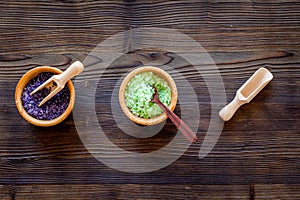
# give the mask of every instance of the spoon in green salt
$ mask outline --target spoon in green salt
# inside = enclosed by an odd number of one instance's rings
[[[155,92],[152,98],[151,102],[153,102],[157,104],[166,114],[175,125],[190,142],[193,143],[197,141],[197,137],[195,133],[191,130],[185,122],[184,122],[174,113],[166,106],[161,102],[159,98],[158,91],[156,88],[157,87],[151,86],[154,88]]]

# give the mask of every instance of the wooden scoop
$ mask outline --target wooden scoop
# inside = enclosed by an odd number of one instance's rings
[[[152,102],[156,103],[166,114],[175,125],[190,142],[193,143],[197,141],[197,137],[195,133],[189,128],[187,124],[186,124],[174,113],[166,106],[160,101],[157,89],[154,87],[153,87],[155,91],[151,101]]]
[[[263,67],[259,69],[237,90],[236,95],[232,102],[230,103],[226,106],[219,112],[219,116],[225,121],[227,121],[231,119],[231,118],[240,106],[246,103],[249,103],[261,90],[272,80],[273,76],[270,71]]]
[[[30,95],[34,95],[33,94],[47,86],[48,86],[52,89],[51,90],[50,94],[43,99],[39,104],[39,107],[49,100],[60,91],[63,89],[67,81],[74,77],[82,72],[84,68],[83,64],[79,61],[76,61],[68,67],[63,73],[56,75],[54,75],[45,82],[30,93]],[[53,84],[50,86],[48,85]]]

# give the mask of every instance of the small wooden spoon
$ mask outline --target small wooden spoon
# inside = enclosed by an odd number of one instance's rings
[[[273,76],[271,72],[265,68],[261,67],[263,68],[258,69],[246,82],[237,90],[236,95],[232,102],[230,103],[226,106],[219,112],[219,116],[225,121],[227,121],[231,119],[231,118],[240,106],[246,103],[249,103],[261,90],[272,80]]]
[[[67,81],[74,77],[82,72],[84,68],[83,64],[79,61],[76,61],[68,67],[63,73],[56,75],[54,75],[45,82],[30,93],[30,95],[34,95],[33,94],[47,86],[52,84],[52,86],[48,87],[52,89],[51,90],[50,94],[43,99],[39,104],[39,107],[49,100],[60,91],[63,89]]]
[[[195,133],[174,113],[166,106],[161,102],[159,98],[157,89],[154,87],[153,87],[155,91],[151,101],[152,102],[156,103],[166,114],[175,125],[190,142],[193,143],[197,141],[197,137]]]

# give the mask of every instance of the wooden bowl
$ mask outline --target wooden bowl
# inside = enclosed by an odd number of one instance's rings
[[[26,120],[32,124],[38,126],[46,127],[55,125],[63,121],[71,112],[73,108],[75,100],[75,90],[71,80],[68,81],[65,87],[68,87],[70,92],[70,101],[68,106],[64,113],[58,117],[54,119],[50,120],[40,120],[33,117],[28,114],[25,110],[23,106],[22,101],[21,99],[24,87],[28,84],[28,82],[39,74],[44,72],[48,72],[56,74],[59,74],[63,72],[60,69],[52,67],[46,66],[40,66],[42,67],[37,67],[30,70],[22,76],[22,77],[19,81],[16,87],[15,94],[15,100],[17,108],[21,116]]]
[[[164,113],[160,115],[153,118],[147,119],[139,117],[133,114],[126,105],[125,100],[125,90],[128,83],[135,75],[145,72],[152,72],[160,77],[165,80],[168,84],[171,90],[171,102],[169,106],[169,109],[173,111],[175,108],[177,103],[178,95],[176,85],[174,81],[170,75],[165,71],[159,68],[150,66],[145,66],[136,69],[132,71],[125,77],[120,86],[119,93],[119,101],[121,108],[127,117],[134,122],[138,124],[145,125],[152,125],[160,123],[167,119],[167,115]]]

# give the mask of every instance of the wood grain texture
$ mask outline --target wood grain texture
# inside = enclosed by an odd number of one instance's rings
[[[300,161],[300,77],[300,3],[296,1],[273,1],[268,3],[261,1],[230,2],[226,1],[126,1],[82,1],[10,1],[0,5],[0,178],[0,199],[164,199],[170,197],[174,199],[263,199],[299,199]],[[84,60],[92,49],[102,41],[119,32],[140,27],[157,27],[174,29],[191,37],[205,48],[213,60],[204,60],[196,66],[192,66],[173,52],[168,52],[163,49],[155,49],[165,38],[160,41],[153,41],[153,48],[132,51],[117,60],[106,69],[96,88],[95,107],[99,122],[111,140],[120,147],[128,151],[144,153],[156,150],[169,143],[177,131],[169,120],[159,134],[147,139],[138,139],[125,134],[116,126],[110,106],[113,88],[120,78],[136,66],[147,65],[161,66],[167,64],[175,68],[191,85],[197,94],[201,116],[198,134],[200,142],[191,146],[178,160],[167,167],[151,173],[137,174],[124,173],[110,168],[96,160],[86,149],[78,136],[72,115],[61,124],[50,128],[41,128],[30,125],[20,117],[14,103],[14,91],[20,77],[31,68],[41,65],[55,66],[63,70],[74,60]],[[218,75],[209,66],[216,64],[224,82],[228,102],[233,99],[236,90],[260,67],[266,67],[273,73],[274,78],[269,85],[248,104],[241,107],[230,121],[225,124],[218,142],[210,154],[206,158],[199,160],[198,154],[211,117],[211,101],[208,88],[202,75],[196,72],[195,67],[202,68],[204,73],[212,77]],[[88,75],[77,79],[87,88],[98,72],[87,65]],[[108,159],[114,154],[114,150],[107,146],[94,145],[95,150],[102,150]],[[183,146],[179,144],[168,153],[175,153]],[[136,36],[132,35],[132,42],[140,42]],[[181,111],[179,104],[175,111],[178,115]],[[94,62],[100,62],[102,58],[94,57]],[[180,77],[175,74],[171,74],[175,79]],[[173,47],[181,51],[182,46]]]
[[[15,200],[26,200],[45,199],[68,200],[101,199],[171,199],[211,199],[212,195],[216,199],[237,199],[241,200],[245,199],[249,199],[249,185],[219,185],[214,186],[200,185],[161,185],[160,187],[163,193],[156,192],[157,185],[148,185],[128,184],[116,185],[112,184],[94,185],[77,185],[67,184],[65,185],[27,185],[13,186]]]
[[[88,184],[86,185],[76,184],[53,185],[49,184],[47,185],[26,185],[0,186],[6,190],[2,190],[2,199],[26,200],[45,199],[67,200],[102,199],[176,199],[213,199],[235,199],[241,200],[252,199],[298,199],[300,196],[298,190],[300,185],[296,184],[291,185],[279,184],[262,184],[253,186],[245,185],[163,185],[159,186],[162,193],[157,192],[157,185],[148,184],[144,185],[134,184]]]

